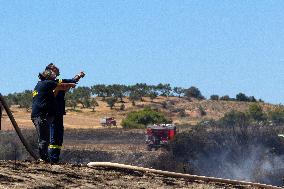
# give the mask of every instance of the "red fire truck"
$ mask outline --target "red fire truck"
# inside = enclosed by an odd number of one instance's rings
[[[156,150],[161,147],[168,147],[171,141],[173,141],[174,138],[176,134],[176,126],[173,124],[153,124],[155,125],[148,126],[146,132],[146,144],[148,145],[148,149],[151,150],[152,150],[153,147]]]
[[[116,121],[114,117],[104,117],[106,118],[102,118],[100,121],[100,124],[103,126],[116,126]]]

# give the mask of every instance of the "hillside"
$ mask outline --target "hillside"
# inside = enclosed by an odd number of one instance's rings
[[[171,97],[161,97],[161,96],[151,101],[151,98],[143,98],[144,102],[138,101],[135,102],[135,106],[126,98],[124,99],[125,111],[120,110],[121,103],[116,103],[112,110],[108,107],[107,103],[100,98],[96,98],[99,105],[95,108],[95,112],[91,109],[79,107],[74,110],[67,106],[67,114],[65,117],[65,128],[101,128],[100,119],[104,117],[115,117],[119,127],[122,119],[126,116],[128,112],[139,110],[147,106],[157,109],[163,112],[172,119],[174,123],[181,124],[189,124],[193,125],[203,120],[212,119],[219,119],[226,113],[232,110],[236,110],[244,112],[248,109],[251,103],[247,102],[229,101],[223,101],[201,100],[201,101],[194,99],[189,100],[185,98]],[[29,128],[33,128],[33,125],[30,119],[30,112],[27,112],[26,109],[21,109],[16,106],[11,107],[16,120],[21,127]],[[4,113],[4,117],[2,121],[4,130],[9,130],[13,128],[7,116]],[[263,110],[267,111],[272,109],[276,106],[269,104],[261,103]],[[206,115],[201,115],[200,109],[201,110],[205,111]]]
[[[114,162],[157,169],[201,175],[214,176],[222,178],[252,181],[282,186],[282,165],[283,153],[279,139],[269,127],[269,133],[264,132],[264,137],[257,132],[248,132],[249,139],[265,138],[271,146],[261,149],[251,157],[257,157],[256,161],[260,160],[263,165],[266,180],[260,179],[259,175],[255,178],[248,175],[246,171],[253,172],[258,169],[243,167],[239,171],[239,165],[241,165],[254,150],[249,150],[261,146],[258,141],[256,146],[250,144],[249,148],[245,145],[239,148],[228,145],[234,142],[239,146],[237,135],[232,136],[226,131],[215,130],[209,125],[202,125],[203,130],[198,130],[197,135],[189,135],[193,140],[184,139],[185,145],[179,144],[182,150],[173,152],[162,149],[149,151],[145,143],[145,131],[140,129],[127,130],[118,128],[103,128],[99,123],[100,118],[107,116],[114,116],[119,124],[127,113],[141,109],[148,106],[163,112],[172,119],[174,123],[181,124],[193,131],[197,122],[210,119],[218,119],[231,110],[247,111],[251,103],[231,101],[217,101],[205,100],[199,101],[194,99],[190,101],[184,98],[172,97],[159,97],[152,102],[145,97],[143,102],[136,102],[135,106],[124,98],[125,111],[120,110],[121,103],[117,103],[115,107],[111,110],[103,100],[97,99],[99,106],[94,110],[77,107],[75,111],[68,107],[65,122],[64,147],[62,151],[61,164],[53,166],[37,162],[25,161],[32,160],[23,147],[15,133],[6,114],[2,120],[2,130],[0,131],[1,147],[0,159],[17,161],[0,161],[0,188],[101,188],[202,188],[206,189],[213,188],[254,188],[250,186],[244,186],[240,184],[230,185],[218,182],[206,182],[192,179],[188,180],[163,176],[151,173],[143,173],[121,169],[107,168],[90,168],[85,165],[89,162]],[[36,136],[34,127],[30,119],[30,112],[12,105],[13,115],[27,138],[36,150]],[[234,157],[225,163],[213,159],[219,155],[223,155],[222,151],[217,154],[210,154],[210,150],[226,143],[228,148],[219,148],[226,149],[223,157]],[[270,104],[261,103],[263,110],[268,111],[276,107]],[[216,166],[222,165],[221,169],[226,171],[214,173],[213,161]],[[277,133],[282,133],[284,127],[276,128]],[[228,156],[230,149],[234,149],[232,156]],[[187,152],[195,149],[194,153],[187,154]],[[274,166],[267,171],[267,165]],[[205,111],[205,115],[201,115],[201,109]],[[184,150],[192,146],[197,148]],[[218,143],[221,138],[222,143]],[[205,155],[200,160],[201,155]],[[179,133],[187,132],[184,130]],[[247,149],[245,153],[243,149]]]

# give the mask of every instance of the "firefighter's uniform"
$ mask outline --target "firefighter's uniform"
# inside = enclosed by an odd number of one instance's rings
[[[37,83],[33,92],[32,109],[31,118],[36,128],[38,136],[39,148],[39,152],[40,158],[44,160],[45,161],[49,161],[48,154],[48,147],[50,139],[49,135],[50,127],[54,119],[57,114],[56,102],[53,91],[57,86],[57,82],[56,82],[52,80],[42,80]]]
[[[65,109],[65,91],[59,91],[56,96],[56,101],[57,113],[51,125],[50,130],[50,135],[49,154],[50,162],[53,163],[57,163],[59,160],[60,152],[62,147],[63,141],[64,129],[63,120],[63,116],[66,114]],[[64,79],[62,80],[57,80],[57,82],[62,83],[75,83],[79,80],[73,79]]]

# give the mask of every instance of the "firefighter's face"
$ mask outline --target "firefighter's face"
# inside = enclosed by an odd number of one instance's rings
[[[51,67],[52,73],[53,71],[56,75],[56,77],[60,75],[59,69],[57,67],[53,67],[52,69]]]
[[[50,79],[53,80],[55,80],[58,75],[56,74],[58,73],[52,70],[51,71]]]

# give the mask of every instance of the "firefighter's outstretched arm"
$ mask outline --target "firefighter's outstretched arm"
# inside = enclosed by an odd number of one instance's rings
[[[58,83],[57,87],[54,89],[54,93],[56,97],[58,93],[60,91],[67,91],[71,88],[73,88],[77,85],[74,83]]]

